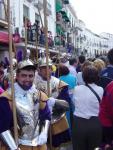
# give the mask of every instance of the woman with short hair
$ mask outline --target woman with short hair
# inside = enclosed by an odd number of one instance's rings
[[[72,137],[73,143],[73,149],[76,150],[93,150],[101,144],[101,126],[98,118],[99,108],[99,103],[102,98],[103,94],[103,88],[97,85],[96,84],[99,78],[98,71],[94,66],[90,65],[83,69],[83,79],[85,83],[85,85],[82,85],[76,86],[74,90],[73,101],[75,107],[74,114],[73,133]],[[94,92],[92,92],[95,91],[98,96],[98,99]],[[93,89],[93,91],[92,90],[90,89]]]

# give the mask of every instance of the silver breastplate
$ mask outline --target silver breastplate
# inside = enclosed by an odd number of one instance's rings
[[[17,110],[18,123],[20,128],[20,132],[19,143],[23,145],[27,145],[34,146],[38,145],[39,125],[38,127],[39,110],[39,104],[38,99],[35,95],[37,94],[33,93],[29,93],[31,92],[25,94],[19,93],[19,92],[15,94],[15,98],[16,102]]]
[[[59,79],[54,78],[56,77],[51,77],[50,84],[50,96],[51,96],[55,98],[57,98],[57,97],[59,93],[58,89],[59,83]],[[47,95],[47,81],[43,80],[44,79],[40,79],[38,80],[37,78],[37,86],[36,84],[37,89],[39,89],[46,93]]]

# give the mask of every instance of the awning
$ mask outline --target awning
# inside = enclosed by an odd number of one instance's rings
[[[62,8],[62,2],[60,0],[56,0],[56,12],[59,12]]]
[[[0,42],[3,43],[7,43],[8,45],[9,41],[8,33],[3,31],[0,31]]]

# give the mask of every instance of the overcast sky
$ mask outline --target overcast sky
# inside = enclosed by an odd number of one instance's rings
[[[85,22],[87,28],[98,34],[102,32],[106,32],[111,33],[113,34],[113,0],[70,0],[71,4],[72,3],[75,10],[77,14],[77,17]]]

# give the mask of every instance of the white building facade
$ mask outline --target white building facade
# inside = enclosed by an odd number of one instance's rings
[[[90,30],[88,29],[87,28],[85,24],[82,20],[78,20],[78,26],[76,27],[77,33],[76,37],[77,39],[77,45],[76,43],[78,55],[82,54],[86,56],[87,57],[94,57],[104,54],[106,54],[110,48],[113,48],[113,36],[111,33],[108,37],[108,34],[99,34],[101,35],[96,34]]]
[[[47,0],[47,15],[48,29],[51,33],[52,38],[56,37],[58,33],[57,30],[57,25],[62,27],[62,33],[62,37],[61,37],[65,43],[63,49],[64,51],[68,52],[67,47],[66,48],[67,44],[70,48],[74,47],[71,49],[71,53],[73,53],[77,55],[83,54],[87,56],[88,57],[94,57],[97,55],[99,55],[107,53],[109,49],[113,48],[113,34],[107,33],[102,33],[98,35],[94,33],[86,27],[85,23],[77,18],[76,11],[75,11],[70,3],[68,4],[67,4],[63,2],[67,0]],[[32,26],[37,20],[39,23],[40,28],[45,25],[44,24],[44,13],[43,4],[44,0],[11,0],[11,20],[13,28],[12,27],[13,34],[17,33],[17,31],[20,35],[20,37],[25,38],[25,18],[27,18],[29,22],[27,23],[31,25]],[[2,1],[0,1],[0,15],[1,13],[0,19],[0,23],[2,31],[5,24],[7,27],[7,22],[5,21],[6,17],[3,4],[2,5]],[[62,5],[63,3],[61,10],[60,9],[58,13],[56,7],[60,1]],[[59,14],[60,11],[60,16],[57,16],[57,13]],[[36,49],[36,46],[31,48]],[[3,51],[4,48],[0,47]],[[57,22],[57,17],[58,17],[58,21]],[[25,48],[25,43],[24,46]],[[6,52],[6,47],[5,50]]]
[[[29,19],[31,24],[33,25],[37,19],[38,20],[40,21],[40,26],[44,25],[44,15],[43,4],[43,0],[15,0],[17,1],[12,0],[12,17],[13,23],[15,28],[19,28],[19,33],[21,34],[22,31],[24,26],[24,17],[28,18]],[[55,0],[48,0],[47,3],[47,14],[48,26],[48,30],[52,32],[53,36],[55,36],[56,31],[55,27],[55,23],[56,19],[55,21],[56,16],[55,7]],[[39,11],[41,13],[39,15]],[[40,19],[40,15],[41,14],[41,17]]]
[[[70,22],[68,27],[67,28],[68,38],[70,39],[70,43],[72,44],[74,49],[73,50],[75,54],[76,52],[76,28],[78,20],[76,13],[76,12],[72,6],[71,5],[67,5],[67,12]]]

